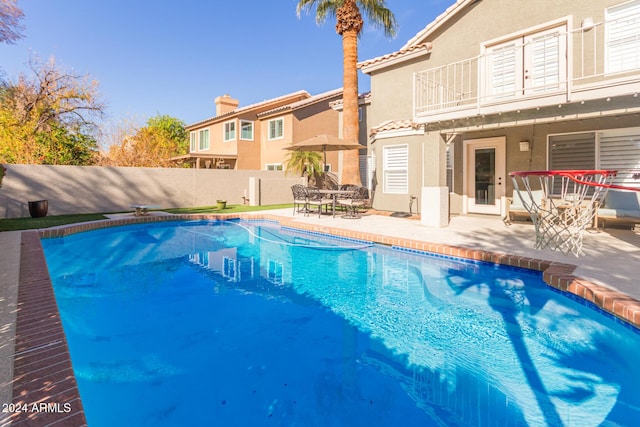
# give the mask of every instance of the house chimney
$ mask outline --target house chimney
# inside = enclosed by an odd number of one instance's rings
[[[239,101],[235,99],[231,98],[229,94],[224,94],[226,95],[220,96],[215,98],[216,117],[234,110],[239,106]]]

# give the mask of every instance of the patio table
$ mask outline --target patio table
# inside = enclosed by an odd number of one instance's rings
[[[334,219],[335,217],[335,213],[336,203],[338,196],[343,195],[341,196],[346,196],[353,195],[355,191],[354,190],[326,189],[322,189],[318,191],[322,194],[330,195],[332,199],[332,212]]]

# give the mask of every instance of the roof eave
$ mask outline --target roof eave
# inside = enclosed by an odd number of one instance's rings
[[[399,64],[430,54],[432,50],[431,44],[429,43],[424,46],[423,48],[417,49],[400,56],[396,56],[385,60],[366,65],[360,67],[363,73],[367,74]]]
[[[404,45],[401,50],[407,49],[411,47],[425,42],[430,35],[435,31],[440,28],[452,18],[457,13],[466,6],[482,0],[457,0],[455,4],[452,5],[444,12],[437,17],[422,30],[419,32]]]

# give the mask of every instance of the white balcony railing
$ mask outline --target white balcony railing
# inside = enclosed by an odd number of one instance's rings
[[[615,21],[583,24],[582,28],[568,32],[564,30],[547,31],[512,43],[503,49],[487,49],[485,54],[415,73],[414,78],[414,114],[418,119],[427,120],[445,115],[466,114],[473,110],[478,114],[495,111],[498,105],[500,111],[520,109],[528,104],[539,106],[579,100],[600,98],[637,92],[640,77],[640,13]],[[618,35],[611,34],[622,27]]]

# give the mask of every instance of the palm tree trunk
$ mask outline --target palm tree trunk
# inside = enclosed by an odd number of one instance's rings
[[[349,142],[359,142],[359,116],[358,93],[357,56],[357,39],[358,33],[355,29],[342,32],[343,50],[343,134],[343,139]],[[352,184],[361,185],[359,158],[359,150],[349,150],[343,152],[342,178],[341,181],[344,184]]]

